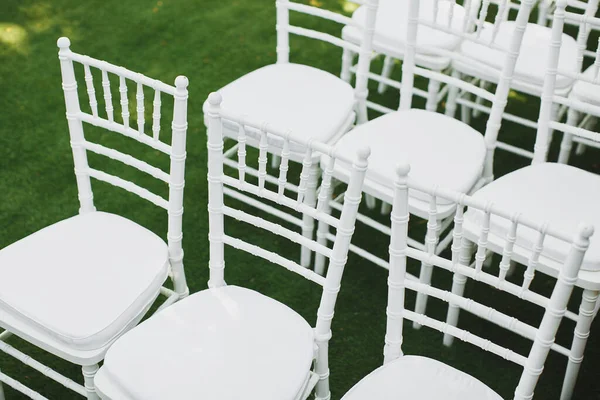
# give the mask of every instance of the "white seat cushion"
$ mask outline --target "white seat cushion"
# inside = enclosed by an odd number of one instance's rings
[[[398,359],[382,366],[372,372],[360,381],[341,399],[344,400],[458,400],[502,400],[502,398],[491,389],[475,378],[452,367],[433,359],[417,356],[403,356]]]
[[[565,164],[547,163],[539,163],[517,170],[498,179],[479,190],[473,197],[493,202],[499,207],[521,213],[530,219],[542,222],[546,221],[555,229],[575,235],[579,223],[585,222],[600,228],[600,210],[598,203],[600,196],[600,176]],[[571,244],[549,236],[544,241],[543,256],[560,263],[564,261]],[[583,261],[582,270],[600,271],[600,240],[593,236],[590,241],[590,246]],[[526,249],[532,249],[537,240],[538,232],[519,225],[517,233],[516,245]],[[471,209],[465,215],[463,230],[479,234],[483,216],[481,211]],[[490,221],[490,234],[505,238],[510,228],[510,221],[503,218],[493,216]]]
[[[396,55],[403,54],[406,41],[409,0],[380,0],[378,8],[374,38],[374,46],[376,50],[383,51],[379,48],[392,49]],[[456,48],[459,42],[459,37],[425,26],[419,26],[417,40],[418,46],[428,46],[452,50]],[[343,28],[342,35],[344,39],[358,44],[362,43],[362,31],[359,27],[365,27],[367,10],[365,6],[361,6],[352,14],[352,19],[357,23],[358,27],[347,25]],[[433,0],[421,1],[419,11],[422,19],[433,22]],[[455,4],[453,14],[453,27],[458,30],[462,25],[465,11],[462,6]],[[450,2],[442,1],[439,5],[439,21],[446,22],[449,14],[449,8]],[[426,50],[423,54],[427,54]]]
[[[340,151],[353,157],[360,148],[370,145],[371,151],[365,186],[369,186],[369,180],[392,190],[396,175],[396,165],[407,161],[411,166],[410,177],[426,185],[438,185],[461,192],[469,192],[481,176],[486,150],[482,134],[462,122],[439,113],[416,109],[411,109],[387,114],[360,125],[342,137],[335,147]],[[411,189],[410,196],[425,201],[426,206],[429,201],[429,195]],[[438,204],[451,204],[447,199],[438,198]],[[348,169],[343,163],[340,167]],[[338,160],[336,165],[343,162]]]
[[[3,312],[9,313],[25,323],[76,349],[89,350],[101,348],[111,341],[135,320],[139,320],[158,294],[161,286],[168,274],[168,247],[161,238],[145,228],[125,218],[112,214],[100,212],[92,212],[69,218],[47,227],[5,248],[0,251],[0,306]]]
[[[573,87],[571,94],[576,98],[580,100],[589,102],[597,105],[600,104],[600,85],[581,80],[577,80]],[[595,79],[595,69],[593,65],[592,65],[586,69],[583,74],[586,78],[591,79]]]
[[[254,120],[262,121],[292,131],[292,137],[313,138],[322,142],[328,142],[349,124],[348,120],[352,114],[355,100],[352,86],[326,71],[300,64],[285,63],[265,66],[249,73],[230,83],[218,91],[223,96],[222,108],[239,115],[252,116]],[[270,144],[280,146],[282,139],[271,137]],[[237,137],[237,130],[225,130],[225,135]],[[302,151],[303,147],[293,143],[290,147],[292,151]],[[253,132],[247,131],[249,137],[258,137]],[[204,111],[208,105],[205,101]]]
[[[171,399],[268,400],[295,399],[306,383],[314,353],[314,338],[312,328],[301,316],[283,304],[252,290],[234,286],[227,286],[198,292],[158,313],[121,337],[108,351],[103,366],[96,376],[95,383],[103,398],[157,400]]]
[[[511,87],[520,89],[518,84],[522,82],[532,84],[541,89],[543,83],[551,40],[551,28],[529,23],[526,28],[514,73],[514,79]],[[461,52],[464,56],[495,68],[499,72],[504,66],[504,53],[481,44],[466,40],[461,46]],[[577,47],[575,39],[563,33],[558,67],[562,70],[577,71],[576,61]],[[504,49],[508,49],[516,25],[515,21],[507,21],[500,24],[495,43]],[[471,72],[479,77],[477,65],[466,65],[458,60],[455,66],[459,71],[467,73]],[[556,84],[556,89],[566,89],[573,83],[572,79],[558,74]],[[493,25],[489,24],[482,30],[481,39],[489,41],[494,31]]]

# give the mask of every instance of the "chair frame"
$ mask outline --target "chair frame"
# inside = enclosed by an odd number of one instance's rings
[[[585,252],[589,246],[589,238],[594,232],[593,226],[581,224],[574,236],[552,228],[549,224],[531,220],[521,214],[497,208],[492,203],[479,201],[467,195],[435,186],[427,186],[408,178],[409,165],[400,165],[397,170],[391,219],[393,232],[390,247],[390,272],[388,282],[387,324],[384,351],[384,364],[403,356],[401,347],[402,343],[403,319],[438,330],[447,336],[456,337],[522,366],[523,370],[514,398],[518,400],[531,399],[537,382],[550,349],[562,348],[554,340],[560,323],[565,313]],[[532,263],[525,273],[523,285],[519,286],[505,280],[513,251],[514,240],[509,235],[506,240],[498,277],[482,270],[487,250],[487,231],[484,225],[479,236],[475,268],[470,267],[464,251],[471,252],[462,230],[462,214],[465,206],[485,212],[488,219],[491,215],[512,220],[515,231],[519,225],[538,231],[541,239],[538,243],[542,249],[544,236],[552,236],[573,244],[561,270],[552,294],[549,298],[529,290],[535,264],[535,253],[531,259]],[[468,277],[546,309],[538,329],[508,315],[471,299],[433,287],[428,283],[416,282],[406,275],[407,258],[411,258],[451,272],[456,276]],[[443,197],[458,204],[458,210],[454,218],[453,238],[451,260],[440,257],[430,250],[424,251],[410,247],[407,242],[409,217],[408,188],[429,194],[432,198]],[[479,317],[533,341],[528,358],[449,323],[445,323],[417,312],[404,309],[404,296],[405,288],[443,300],[451,307],[464,309]]]
[[[168,211],[168,241],[169,261],[174,289],[161,288],[159,293],[167,298],[158,309],[163,309],[189,294],[183,267],[182,230],[183,196],[186,149],[188,81],[186,77],[178,76],[174,87],[118,66],[70,51],[70,39],[61,36],[57,43],[59,48],[58,57],[60,61],[63,88],[80,206],[79,214],[96,212],[93,200],[91,177],[133,193]],[[83,353],[79,356],[68,356],[51,345],[30,337],[26,332],[14,332],[13,328],[0,321],[4,330],[0,335],[0,350],[71,390],[91,400],[99,399],[94,386],[93,379],[98,369],[98,361],[102,360],[109,345],[98,351],[90,358]],[[170,156],[170,174],[129,155],[87,140],[84,135],[83,122],[129,137]],[[137,169],[169,184],[169,199],[164,199],[133,183],[90,167],[87,160],[87,151],[105,156]],[[6,340],[14,334],[58,357],[82,366],[84,385],[79,384],[9,345]],[[161,92],[174,97],[174,109],[171,146],[159,141]],[[152,136],[144,134],[144,117],[143,86],[149,86],[155,90]],[[74,67],[74,62],[83,64],[91,114],[83,112],[80,106]],[[108,73],[119,76],[123,123],[115,122]],[[126,80],[137,82],[137,131],[130,127]],[[102,71],[102,82],[107,118],[100,117],[90,67]],[[39,400],[47,398],[0,371],[0,381],[31,398]],[[0,399],[4,399],[4,393],[0,382]]]
[[[471,120],[471,115],[476,118],[482,113],[490,115],[491,109],[489,106],[483,104],[483,99],[477,95],[472,101],[469,93],[464,92],[456,97],[455,102],[461,105],[461,120],[469,125]],[[547,26],[547,21],[552,19],[552,14],[556,8],[553,2],[549,0],[536,0],[538,4],[538,17],[536,25]],[[569,5],[573,6],[581,12],[581,15],[589,18],[594,16],[598,7],[598,0],[592,0],[587,3],[575,0],[570,0]],[[497,141],[496,146],[500,149],[530,159],[534,159],[534,151],[529,150],[501,141]],[[520,116],[503,111],[502,119],[508,121],[536,130],[539,122],[530,120]],[[596,56],[593,52],[586,49],[587,34],[582,35],[581,24],[575,19],[571,19],[570,24],[579,28],[579,33],[577,37],[577,44],[579,51],[583,52],[586,56]],[[520,82],[520,87],[518,91],[536,97],[541,97],[543,89],[543,87],[524,82]],[[485,88],[493,84],[480,77],[468,77],[455,69],[452,73],[463,79],[468,79],[473,83]],[[554,119],[559,119],[563,117],[568,109],[564,107],[555,107],[552,111]],[[568,88],[562,89],[557,93],[563,95],[567,94],[572,90],[572,83]],[[457,106],[451,105],[448,107],[452,110]],[[578,68],[581,69],[581,62]],[[494,0],[487,0],[494,2]]]
[[[308,5],[297,3],[291,0],[276,0],[277,16],[277,44],[276,48],[277,56],[277,64],[289,63],[290,50],[289,39],[290,34],[307,37],[329,43],[345,50],[350,49],[360,54],[359,69],[354,89],[356,103],[355,112],[351,114],[341,128],[332,138],[329,144],[333,144],[352,127],[355,122],[360,124],[367,120],[366,98],[368,93],[367,88],[367,76],[371,59],[373,33],[378,0],[366,0],[362,1],[368,9],[368,25],[363,31],[363,42],[360,47],[330,34],[290,24],[289,19],[290,11],[306,14],[342,24],[355,23],[349,18],[331,11]],[[301,219],[286,213],[274,212],[276,216],[299,227],[306,238],[312,239],[315,225],[313,219],[304,214]],[[319,169],[315,159],[310,164],[314,166],[308,173],[310,177],[306,189],[308,204],[316,203],[319,174]],[[269,213],[273,213],[273,209],[264,207],[250,197],[238,191],[228,190],[226,194]],[[271,166],[276,169],[280,161],[279,154],[283,150],[275,146],[268,145],[266,150],[272,155]],[[301,266],[310,267],[312,251],[302,245],[301,252]],[[225,153],[225,162],[229,167],[238,168],[235,161],[228,158],[236,153],[238,144]],[[290,160],[297,162],[305,163],[303,155],[291,151]],[[258,170],[246,166],[246,173],[258,177]],[[297,191],[297,186],[288,183],[288,190]],[[256,143],[247,140],[242,144],[256,147]],[[275,182],[277,178],[267,175],[266,179],[271,182]],[[361,0],[351,0],[357,2]]]
[[[574,25],[579,21],[593,22],[600,25],[600,19],[596,18],[591,19],[583,15],[566,11],[567,0],[557,0],[552,27],[552,38],[544,84],[532,164],[546,162],[552,131],[556,130],[594,140],[600,140],[600,134],[586,130],[569,124],[556,121],[554,112],[557,104],[600,116],[600,107],[571,98],[567,95],[558,93],[554,89],[557,74],[562,74],[576,79],[582,74],[558,69],[561,41],[565,21],[571,21]],[[583,360],[585,348],[600,295],[600,288],[591,281],[599,281],[598,272],[588,272],[585,279],[580,276],[575,285],[583,289],[582,299],[578,313],[566,310],[566,317],[576,323],[573,340],[571,347],[554,346],[553,350],[568,357],[568,362],[560,398],[564,400],[571,400],[580,367]],[[518,254],[515,249],[502,247],[495,239],[490,237],[488,248],[494,253],[512,255],[514,261],[527,266],[527,274],[533,274],[535,270],[553,276],[553,269],[545,267],[544,258],[539,256],[543,248],[536,247],[533,252],[521,250]],[[466,280],[457,273],[453,281],[452,293],[463,295]],[[459,312],[458,308],[448,308],[447,324],[456,326]],[[464,232],[472,242],[477,240],[470,232]],[[446,345],[451,345],[452,339],[447,336],[443,339]],[[485,259],[486,255],[478,254],[475,258],[477,264],[481,258]],[[465,252],[465,265],[470,261],[470,253]],[[517,238],[515,229],[511,237],[513,246]],[[504,263],[503,267],[508,271],[511,263]]]
[[[208,100],[208,146],[209,160],[208,167],[209,197],[208,210],[209,214],[210,272],[209,289],[224,286],[224,244],[245,251],[288,269],[323,287],[323,293],[318,311],[315,332],[315,343],[317,347],[315,358],[315,369],[311,376],[309,384],[300,398],[305,400],[315,387],[317,399],[326,400],[330,399],[329,385],[328,344],[331,337],[331,323],[350,244],[362,191],[362,186],[367,167],[367,159],[370,152],[368,148],[360,151],[355,159],[338,154],[333,147],[309,139],[297,138],[290,131],[259,121],[233,114],[220,107],[222,99],[220,94],[212,93]],[[274,223],[224,205],[223,198],[230,188],[276,203],[303,213],[319,221],[325,221],[338,229],[332,249]],[[329,259],[329,273],[324,277],[294,262],[279,255],[225,234],[224,229],[224,215],[266,230],[299,244]],[[325,173],[316,206],[307,202],[306,192],[312,160],[318,159],[312,153],[326,154],[333,160],[339,159],[351,164],[352,170],[347,192],[339,219],[330,215],[326,207],[331,197],[331,174]],[[223,141],[224,121],[237,124],[244,130],[253,129],[260,133],[260,143],[258,185],[246,181],[246,169],[244,137],[239,138],[238,157],[238,180],[223,173],[224,162]],[[297,198],[293,199],[286,195],[290,142],[301,143],[306,149],[305,161],[300,176],[300,183]],[[284,139],[276,191],[266,188],[267,152],[267,134]]]
[[[470,19],[466,19],[460,33],[448,27],[437,27],[436,23],[425,22],[419,19],[419,0],[410,0],[410,4],[407,29],[408,31],[406,49],[403,66],[403,73],[400,98],[400,110],[411,110],[415,75],[423,76],[429,79],[444,83],[450,86],[448,96],[457,96],[459,89],[472,92],[493,102],[492,114],[487,123],[484,138],[487,151],[481,177],[471,190],[473,192],[493,180],[493,158],[502,115],[507,101],[510,84],[525,29],[516,29],[509,49],[502,49],[492,40],[491,44],[477,36],[477,30],[482,28],[486,13],[486,8],[479,8],[480,13],[478,21],[475,25],[475,34],[469,29]],[[454,76],[428,70],[416,64],[417,49],[417,31],[419,25],[424,25],[458,35],[467,40],[495,47],[505,52],[505,63],[498,80],[500,82],[494,94],[488,92],[468,82],[463,81]],[[428,220],[425,243],[409,238],[410,246],[423,250],[433,251],[438,255],[451,243],[452,231],[439,241],[439,234],[447,231],[452,222],[452,213],[443,216],[436,213],[435,204],[431,204],[426,215],[411,209],[411,213]],[[350,250],[362,257],[384,268],[389,268],[389,262],[353,245]],[[525,27],[535,0],[527,0],[522,2],[517,19],[518,26]],[[390,228],[367,216],[359,214],[357,220],[390,237],[391,233]],[[392,200],[388,195],[371,189],[367,183],[364,190],[367,194],[383,201],[382,211],[388,211]],[[432,267],[423,263],[419,279],[425,285],[431,281]],[[428,54],[439,54],[453,59],[462,57],[452,52],[427,46]],[[426,308],[427,295],[420,293],[417,299],[417,312],[424,313]],[[328,226],[320,224],[317,231],[317,236],[322,242],[328,239]],[[322,273],[324,269],[323,259],[316,258],[315,269],[318,273]],[[468,5],[464,14],[472,15]],[[496,23],[496,28],[502,20],[500,16]],[[344,181],[343,175],[335,178]],[[490,71],[486,66],[482,65],[482,69]],[[452,111],[446,110],[447,114],[453,115]],[[331,207],[340,207],[332,202]],[[448,24],[452,23],[452,18],[448,18]],[[432,220],[432,214],[437,216]]]

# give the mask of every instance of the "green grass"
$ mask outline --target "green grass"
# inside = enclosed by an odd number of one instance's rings
[[[73,50],[106,60],[167,82],[172,82],[179,73],[190,78],[188,152],[184,224],[186,275],[192,292],[204,289],[208,278],[208,242],[205,131],[202,118],[202,104],[209,92],[252,70],[275,61],[275,1],[240,0],[218,1],[161,0],[29,1],[3,0],[0,19],[0,248],[50,224],[75,214],[78,208],[77,197],[57,56],[56,38],[66,35],[71,38]],[[381,364],[385,314],[387,272],[351,255],[348,263],[333,325],[330,360],[333,398],[337,399],[363,376]],[[510,397],[520,374],[518,367],[463,343],[447,348],[442,346],[440,334],[426,329],[415,331],[408,327],[405,331],[405,353],[432,356],[481,379],[504,397]],[[227,252],[227,283],[248,286],[286,303],[313,322],[320,294],[316,285],[251,256],[231,250]],[[166,215],[147,203],[117,189],[94,183],[94,192],[98,209],[122,214],[162,235],[166,232]],[[51,398],[69,399],[77,396],[2,353],[0,360],[1,370]],[[338,74],[341,53],[327,45],[295,38],[292,42],[292,60],[316,66]],[[597,322],[593,327],[575,395],[576,399],[600,399],[596,361],[600,356]],[[515,313],[532,322],[539,321],[539,311],[476,285],[469,285],[468,295]],[[552,354],[536,391],[538,399],[557,399],[566,362],[564,357]],[[165,167],[166,160],[130,141],[86,127],[86,134]],[[11,343],[76,380],[81,381],[79,369],[15,338]],[[517,343],[517,349],[526,349],[527,342],[504,333],[463,313],[460,325],[487,334],[505,344]],[[501,138],[532,148],[534,133],[514,125],[505,123]],[[387,246],[386,239],[366,229],[359,229],[354,240],[384,256]],[[497,176],[527,164],[526,160],[498,151],[496,159]],[[513,98],[509,108],[534,119],[538,106],[536,102],[523,96]],[[296,252],[298,248],[263,232],[251,237],[256,244]],[[598,172],[594,151],[588,151],[585,157],[573,159],[573,164]],[[378,98],[392,107],[397,105],[397,95],[391,91]],[[444,316],[445,306],[432,301],[429,308],[431,315]],[[558,338],[567,344],[573,324],[565,323]],[[343,0],[326,0],[324,6],[341,11]],[[541,279],[536,284],[541,291],[550,288],[550,281]],[[447,285],[450,276],[439,273],[434,276]],[[7,399],[22,398],[19,394],[7,389]],[[480,119],[473,122],[478,129],[483,129],[485,121]],[[109,170],[123,169],[113,163],[106,163]],[[22,286],[24,295],[28,290],[27,282],[14,282]],[[243,228],[236,226],[233,233],[244,235]],[[163,194],[165,187],[148,184]],[[339,32],[336,26],[326,26],[331,33]],[[125,177],[138,177],[133,172],[125,171]],[[574,310],[580,294],[578,290],[575,294]],[[101,105],[99,79],[96,88]],[[82,105],[88,99],[82,91]],[[382,67],[379,59],[373,68]],[[414,225],[415,232],[423,227]]]

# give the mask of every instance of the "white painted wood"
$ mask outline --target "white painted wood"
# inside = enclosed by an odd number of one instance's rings
[[[311,139],[293,139],[306,147],[297,198],[289,198],[283,189],[287,178],[288,168],[285,153],[280,166],[280,177],[277,193],[266,188],[265,181],[260,176],[266,167],[266,146],[260,146],[259,162],[259,181],[255,183],[226,176],[223,170],[223,145],[225,121],[242,125],[242,129],[260,129],[262,143],[266,144],[267,135],[277,136],[282,139],[285,147],[293,133],[264,122],[256,122],[250,117],[243,117],[221,108],[222,96],[218,93],[213,93],[209,96],[207,109],[209,166],[208,180],[209,184],[209,231],[210,253],[209,264],[210,274],[209,287],[214,288],[224,285],[224,244],[243,250],[286,268],[306,278],[323,286],[323,293],[318,311],[315,332],[315,372],[319,379],[315,381],[316,398],[321,400],[330,399],[329,385],[328,344],[331,334],[330,326],[355,223],[367,166],[368,149],[361,151],[352,162],[352,172],[339,219],[324,218],[331,190],[327,188],[320,194],[319,205],[315,205],[316,199],[306,199],[316,151],[331,158],[339,158],[334,149]],[[295,210],[304,207],[303,214],[322,223],[333,223],[336,227],[336,234],[331,251],[326,247],[327,241],[308,239],[305,232],[301,235],[281,226],[245,212],[223,205],[224,185],[233,186],[240,191],[254,195],[264,201],[271,201]],[[225,234],[224,215],[230,216],[295,242],[329,259],[327,274],[323,277],[280,255]],[[311,390],[305,390],[306,398]],[[331,183],[331,177],[326,182]]]
[[[113,221],[128,221],[115,215],[97,212],[94,206],[90,177],[98,179],[131,192],[168,211],[167,245],[163,242],[165,260],[157,260],[167,279],[167,265],[171,268],[174,290],[160,288],[163,282],[160,274],[145,290],[149,293],[138,294],[139,287],[134,289],[125,270],[119,280],[130,283],[126,288],[134,295],[130,303],[122,300],[122,292],[118,292],[124,309],[116,310],[120,318],[103,328],[99,334],[113,329],[117,332],[113,338],[109,333],[88,345],[62,329],[76,329],[73,324],[52,320],[52,315],[41,319],[35,316],[35,307],[24,298],[21,308],[19,298],[1,299],[14,306],[14,311],[1,311],[0,324],[5,330],[0,336],[0,350],[82,396],[92,400],[100,400],[94,385],[94,377],[109,345],[118,337],[137,324],[161,292],[169,297],[162,308],[188,295],[182,263],[183,253],[181,248],[185,149],[187,122],[187,79],[181,76],[176,79],[174,90],[168,89],[175,99],[172,141],[170,145],[158,142],[157,130],[154,138],[140,139],[138,135],[145,137],[138,113],[138,131],[130,129],[127,93],[127,80],[133,80],[138,86],[138,100],[142,100],[143,85],[148,82],[158,91],[169,86],[125,69],[71,52],[69,38],[61,37],[58,42],[62,81],[80,205],[79,215],[46,227],[43,231],[55,230],[57,236],[68,238],[78,234],[87,235],[84,231],[68,232],[84,224],[89,224],[101,217],[107,227]],[[168,173],[132,156],[96,143],[86,141],[83,128],[84,122],[133,138],[171,156],[171,165]],[[168,199],[164,199],[134,183],[91,167],[87,160],[87,151],[107,157],[139,170],[170,185]],[[75,382],[6,343],[13,334],[59,357],[82,366],[84,386]],[[64,270],[70,264],[102,265],[103,269],[98,276],[86,274],[68,277],[70,287],[89,287],[89,279],[97,279],[109,265],[76,259],[79,255],[76,248],[61,254],[60,259],[47,258],[43,267],[57,270],[55,279],[65,281],[64,273],[55,268],[58,262]],[[83,63],[85,85],[92,114],[81,112],[73,63]],[[96,325],[103,326],[102,314],[113,313],[116,302],[107,301],[106,310],[100,310],[95,303],[73,291],[73,296],[89,305],[89,315],[79,318],[89,323],[90,316],[100,320]],[[29,397],[36,399],[46,398],[1,372],[0,381]],[[93,79],[92,67],[100,70],[106,116],[100,116]],[[118,80],[122,123],[115,120],[110,83],[115,74]],[[128,236],[132,250],[141,240],[147,242],[149,230],[136,225],[140,237]],[[158,94],[153,116],[155,124],[160,124],[160,97]],[[17,254],[19,248],[11,245],[2,250],[5,257]],[[36,252],[35,241],[29,241],[28,252]],[[50,280],[44,283],[53,287],[64,287]],[[136,258],[124,254],[130,264],[135,264]],[[102,249],[119,255],[120,249]],[[49,296],[45,301],[62,302]],[[109,281],[114,278],[103,276],[100,280]],[[154,239],[150,237],[150,243],[157,245]],[[0,390],[0,398],[4,398],[4,393]],[[138,102],[138,112],[143,111]],[[144,268],[154,268],[145,263]],[[21,309],[33,311],[21,313]],[[86,333],[87,326],[80,327]],[[22,257],[26,268],[27,259]]]
[[[387,324],[384,351],[385,358],[382,370],[394,360],[402,358],[403,322],[405,318],[414,322],[441,331],[449,337],[456,337],[513,362],[524,368],[515,392],[515,399],[531,399],[547,356],[551,348],[566,353],[564,348],[555,345],[554,338],[563,317],[594,228],[582,223],[574,237],[554,229],[546,222],[533,221],[510,210],[499,209],[491,203],[478,201],[467,195],[416,182],[408,177],[409,165],[401,165],[397,170],[392,213],[392,235],[390,247],[390,274],[388,280]],[[476,207],[487,215],[511,215],[514,224],[537,230],[542,238],[537,244],[543,247],[543,237],[551,233],[557,233],[571,244],[571,250],[563,265],[551,296],[539,302],[534,299],[541,297],[528,289],[510,283],[502,278],[469,266],[470,252],[468,243],[462,239],[462,211],[455,216],[458,230],[450,259],[408,246],[409,189],[423,191],[431,196],[447,197],[459,201],[459,207]],[[456,278],[476,280],[528,302],[539,305],[545,309],[544,315],[538,327],[530,326],[507,314],[498,311],[454,291],[448,292],[429,283],[407,279],[406,274],[407,258],[453,272]],[[404,298],[407,289],[433,296],[457,308],[462,308],[479,317],[534,341],[528,356],[519,354],[507,347],[501,346],[464,329],[456,328],[455,323],[442,322],[405,307]],[[578,325],[581,329],[577,345],[579,351],[583,348],[591,320],[599,292],[585,293],[582,308],[589,318],[579,320]],[[487,232],[485,227],[478,241],[478,252],[487,245]],[[390,385],[390,394],[397,390],[398,385]],[[510,255],[507,250],[503,256],[503,264]]]

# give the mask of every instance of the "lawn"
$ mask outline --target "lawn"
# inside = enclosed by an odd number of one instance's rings
[[[184,241],[186,274],[192,292],[205,289],[208,278],[208,237],[205,130],[202,117],[202,103],[210,92],[246,73],[275,61],[275,0],[241,0],[216,1],[196,0],[107,0],[77,1],[69,0],[31,1],[3,0],[0,10],[0,249],[52,223],[76,214],[78,206],[55,40],[62,35],[70,37],[73,50],[123,66],[169,83],[179,74],[188,75],[190,82],[188,149],[185,196]],[[338,399],[360,378],[381,364],[385,317],[387,272],[354,256],[350,256],[336,310],[330,351],[332,399]],[[426,329],[415,331],[406,326],[405,353],[431,356],[479,378],[503,396],[511,398],[520,373],[518,367],[461,342],[445,349],[440,334]],[[284,302],[311,321],[315,320],[320,293],[317,286],[275,266],[266,264],[251,256],[228,249],[226,282],[250,287]],[[146,202],[118,189],[94,183],[95,202],[98,209],[118,213],[138,222],[164,237],[166,232],[166,214]],[[78,398],[73,393],[4,354],[0,354],[0,369],[50,398],[57,399]],[[600,359],[600,325],[597,320],[593,327],[575,395],[576,399],[600,399],[600,388],[595,361]],[[314,65],[337,74],[340,67],[341,52],[328,45],[308,40],[292,40],[292,61]],[[551,354],[536,392],[539,399],[557,399],[567,361],[563,356]],[[469,285],[468,294],[494,305],[507,308],[529,321],[536,322],[541,313],[504,296],[491,296],[488,288]],[[82,381],[79,367],[65,363],[14,337],[10,343],[78,381]],[[169,162],[133,143],[86,127],[86,132],[112,144],[122,144],[120,149],[145,156],[164,168]],[[485,332],[502,343],[517,343],[517,348],[526,349],[527,343],[464,314],[459,325]],[[532,148],[534,132],[505,123],[500,138]],[[354,240],[384,255],[387,247],[386,239],[360,227]],[[527,160],[498,151],[496,161],[496,176],[528,164]],[[533,119],[537,112],[537,102],[521,95],[512,95],[510,107]],[[254,243],[261,245],[271,244],[296,253],[298,248],[263,232],[253,236]],[[588,151],[584,157],[574,158],[573,164],[598,172],[594,151]],[[333,10],[352,11],[343,0],[322,0],[323,6]],[[567,345],[574,325],[566,321],[558,340]],[[397,94],[390,91],[379,99],[393,108],[397,105]],[[428,313],[439,316],[444,314],[445,307],[432,301]],[[7,388],[7,399],[22,398],[19,394]],[[328,31],[338,34],[339,26],[322,24]],[[549,287],[549,280],[539,279],[539,290]],[[29,296],[27,282],[15,282]],[[486,120],[479,118],[473,123],[482,130]],[[575,291],[573,309],[577,307],[581,291]],[[321,23],[308,20],[309,26],[320,27]],[[377,59],[373,68],[381,68],[381,61]],[[451,277],[438,274],[439,278],[449,281]],[[88,100],[82,91],[82,105]],[[164,127],[171,122],[164,118]],[[121,168],[108,163],[109,168]]]

